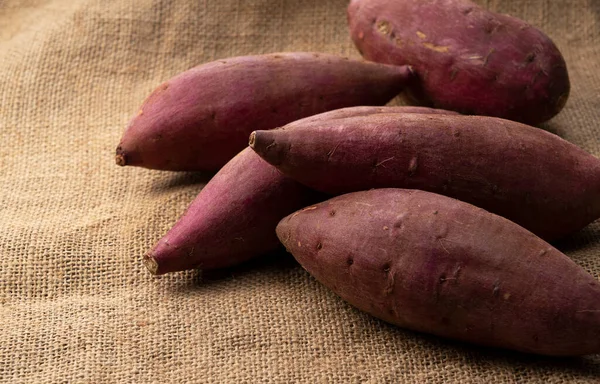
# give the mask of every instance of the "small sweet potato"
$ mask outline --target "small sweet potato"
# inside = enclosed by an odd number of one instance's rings
[[[204,64],[177,75],[158,87],[145,101],[137,114],[130,122],[116,151],[116,164],[166,170],[217,170],[246,146],[248,136],[253,129],[271,129],[307,116],[344,107],[359,105],[383,105],[401,92],[408,81],[413,78],[409,68],[373,63],[325,54],[299,52],[237,57]]]
[[[463,200],[514,221],[548,241],[553,240],[579,230],[600,216],[600,160],[576,146],[548,132],[516,122],[492,117],[413,114],[394,113],[354,117],[301,124],[296,122],[275,130],[252,132],[249,145],[261,156],[288,176],[316,190],[330,194],[339,194],[373,188],[393,187],[426,190]]]
[[[145,264],[152,274],[161,274],[199,267],[206,270],[232,266],[275,249],[280,245],[275,234],[275,228],[280,219],[303,206],[325,198],[282,174],[274,167],[263,160],[249,148],[246,148],[223,167],[204,187],[185,213],[174,226],[155,246],[144,258]],[[312,122],[343,116],[355,116],[376,113],[380,109],[371,107],[357,107],[323,114],[308,118]],[[407,107],[389,107],[396,111],[408,111],[413,113],[432,112],[428,109]]]
[[[467,0],[351,0],[348,9],[348,19],[352,39],[364,57],[377,62],[395,64],[411,64],[420,80],[413,83],[408,92],[418,102],[467,114],[496,116],[531,124],[536,124],[547,120],[561,111],[569,96],[570,84],[566,65],[562,55],[551,39],[538,29],[517,18],[488,11]]]
[[[299,208],[315,201],[316,194],[300,184],[284,176],[275,168],[264,161],[247,147],[225,165],[204,187],[185,213],[169,231],[144,258],[145,266],[154,274],[159,274],[190,269],[198,267],[205,270],[222,268],[234,265],[276,248],[279,243],[273,230],[281,218]]]
[[[579,355],[600,353],[600,282],[559,251],[530,232],[508,220],[458,200],[420,190],[377,189],[346,194],[300,210],[282,220],[277,227],[277,235],[287,249],[310,274],[353,306],[383,320],[409,329],[478,344],[546,355]]]

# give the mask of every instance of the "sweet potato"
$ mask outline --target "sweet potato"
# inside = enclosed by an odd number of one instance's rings
[[[460,199],[512,220],[545,239],[550,241],[579,230],[600,216],[600,160],[576,146],[551,133],[516,122],[493,117],[410,114],[395,113],[329,120],[306,124],[292,123],[280,129],[268,131],[256,131],[251,134],[250,145],[259,155],[282,171],[286,175],[316,190],[331,194],[338,194],[373,188],[393,187],[425,190]]]
[[[204,64],[177,75],[158,87],[146,100],[127,128],[116,151],[116,162],[120,165],[130,165],[163,170],[217,170],[247,146],[247,137],[253,129],[270,129],[304,117],[339,108],[358,105],[383,105],[398,94],[412,77],[410,69],[405,66],[399,67],[349,59],[328,54],[310,53],[279,53],[266,55],[236,57]]]
[[[268,164],[247,147],[225,165],[205,186],[181,218],[143,259],[150,272],[157,274],[184,270],[198,267],[206,270],[226,267],[234,265],[277,247],[279,243],[273,230],[281,218],[299,208],[314,201],[316,194],[307,188],[284,176],[275,168]]]
[[[600,353],[600,282],[559,251],[530,232],[508,220],[458,200],[420,190],[377,189],[346,194],[304,209],[286,217],[277,226],[277,235],[287,249],[310,274],[353,306],[383,320],[409,329],[478,344],[546,355],[578,355]]]
[[[279,243],[275,234],[275,227],[281,218],[301,207],[326,197],[314,192],[281,174],[278,170],[263,160],[249,148],[246,148],[223,167],[205,186],[185,213],[174,226],[155,246],[144,258],[145,264],[151,273],[160,274],[190,269],[197,267],[207,270],[232,266],[278,247]],[[368,107],[343,109],[305,118],[312,122],[343,116],[355,116],[377,113],[380,108]],[[414,113],[433,112],[425,108],[399,107],[388,107],[395,111],[405,111]]]
[[[551,39],[542,32],[523,21],[507,15],[490,12],[467,0],[351,0],[348,9],[348,18],[352,39],[364,57],[377,62],[396,64],[411,64],[420,80],[410,87],[409,94],[418,102],[467,114],[496,116],[531,124],[536,124],[547,120],[561,111],[568,98],[570,86],[567,68],[563,57]]]

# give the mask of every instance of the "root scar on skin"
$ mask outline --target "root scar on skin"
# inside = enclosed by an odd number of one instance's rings
[[[449,46],[438,46],[434,44],[426,42],[422,43],[422,44],[424,47],[437,52],[444,53],[448,52],[449,50]]]
[[[290,219],[293,218],[299,214],[306,211],[314,210],[318,208],[318,206],[310,206],[294,213],[290,218]]]
[[[328,159],[334,154],[337,149],[341,144],[342,143],[338,143],[334,148],[327,153]]]
[[[384,167],[383,164],[394,159],[394,157],[389,157],[391,158],[388,158],[380,162],[375,165],[376,168],[380,166],[383,166],[385,169],[385,165]]]
[[[493,49],[492,47],[486,56],[485,56],[483,64],[484,68],[487,65],[490,57],[495,51],[494,47]]]
[[[391,30],[390,26],[388,22],[384,20],[382,20],[376,23],[378,24],[376,25],[377,29],[381,34],[385,35],[389,34]]]
[[[451,254],[450,253],[447,249],[443,243],[442,239],[440,238],[439,237],[438,242],[439,242],[441,246],[447,254]]]

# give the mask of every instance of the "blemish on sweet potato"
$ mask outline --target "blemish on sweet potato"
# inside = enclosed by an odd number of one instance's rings
[[[498,281],[497,280],[494,284],[492,293],[494,297],[498,297],[499,296],[500,288],[500,282]]]
[[[450,253],[444,244],[444,239],[441,237],[437,237],[437,240],[440,245],[444,251],[448,254],[450,254]]]
[[[440,46],[427,42],[422,43],[422,44],[424,47],[434,51],[442,53],[446,53],[449,52],[449,46]]]
[[[491,48],[487,54],[484,59],[483,65],[484,67],[487,66],[488,63],[491,56],[495,51],[495,48]]]
[[[420,31],[417,31],[416,34],[420,39],[424,39],[428,36],[426,34]]]
[[[394,159],[394,157],[390,157],[390,158],[385,159],[381,161],[375,163],[374,167],[375,169],[381,166],[385,168],[385,163],[390,161]]]
[[[386,286],[384,289],[384,295],[390,295],[392,294],[394,290],[395,280],[395,274],[393,273],[388,273],[388,277]]]
[[[412,176],[417,172],[418,164],[418,160],[417,156],[413,156],[415,157],[412,157],[409,163],[408,171],[408,175],[411,176]]]
[[[457,73],[458,75],[459,70],[457,68],[453,68],[450,73],[450,80],[453,81],[455,80]]]
[[[390,23],[384,20],[379,20],[376,25],[377,31],[381,34],[386,35],[390,33],[391,29]]]

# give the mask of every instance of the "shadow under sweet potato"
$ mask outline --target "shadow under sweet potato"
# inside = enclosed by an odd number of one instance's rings
[[[577,232],[561,239],[552,242],[552,245],[567,255],[574,252],[586,250],[598,246],[600,243],[600,221],[596,221]]]
[[[423,334],[407,330],[402,330],[403,333],[410,333],[409,337],[414,337],[420,339],[420,344],[432,349],[432,354],[434,349],[445,349],[446,365],[468,366],[473,370],[485,370],[489,367],[502,368],[514,372],[516,380],[525,380],[528,371],[536,371],[543,372],[550,376],[554,374],[576,376],[582,380],[596,380],[600,374],[600,355],[565,357],[547,356],[530,354],[514,351],[475,345],[453,340],[437,337],[433,335]],[[392,331],[393,325],[385,324]]]
[[[209,182],[216,172],[164,172],[166,176],[157,182],[154,180],[150,188],[151,193],[159,194],[184,187],[194,185],[205,184]]]

